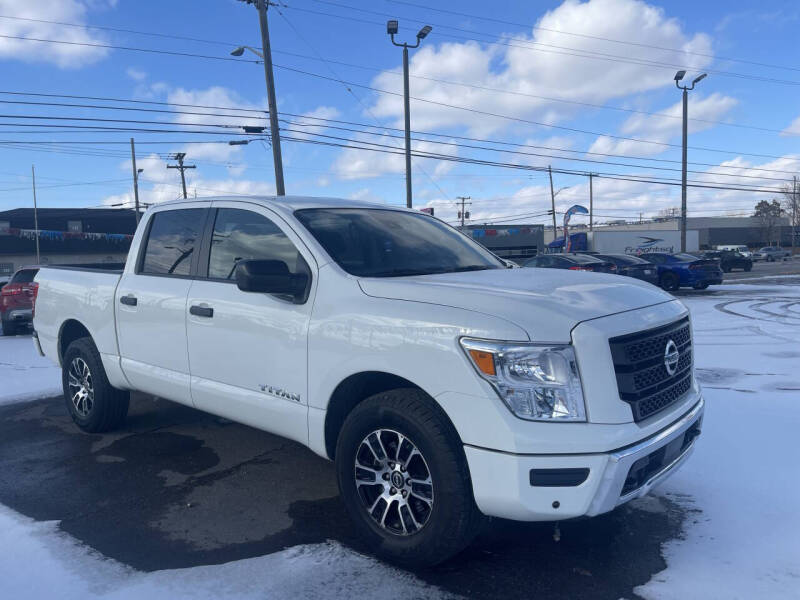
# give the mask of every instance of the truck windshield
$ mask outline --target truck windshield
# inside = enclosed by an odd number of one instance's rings
[[[497,258],[481,246],[429,215],[387,209],[337,208],[299,209],[295,215],[340,267],[352,275],[367,277],[392,277],[506,268]]]

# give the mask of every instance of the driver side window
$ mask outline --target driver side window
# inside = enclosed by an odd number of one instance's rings
[[[220,208],[217,212],[212,236],[207,276],[211,279],[231,281],[235,280],[235,272],[237,263],[242,260],[272,260],[285,262],[290,273],[309,273],[309,268],[305,260],[289,238],[272,221],[257,213],[243,209]]]

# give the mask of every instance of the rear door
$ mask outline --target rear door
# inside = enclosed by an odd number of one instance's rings
[[[291,227],[277,215],[257,204],[219,201],[214,203],[197,278],[192,284],[187,303],[187,327],[193,403],[197,408],[307,443],[307,337],[317,276],[315,260]],[[279,260],[284,262],[291,273],[303,272],[311,277],[304,298],[294,299],[262,293],[243,292],[234,281],[237,261],[248,259]]]
[[[187,203],[166,207],[149,215],[136,259],[129,261],[118,285],[115,299],[117,330],[123,371],[134,388],[175,401],[190,404],[189,367],[186,334],[186,299],[196,268],[201,238],[208,212],[208,203]]]

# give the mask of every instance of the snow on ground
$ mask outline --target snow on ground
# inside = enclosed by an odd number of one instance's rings
[[[139,600],[144,597],[150,600],[196,600],[225,598],[294,599],[392,597],[408,599],[443,598],[448,596],[420,581],[413,576],[351,551],[336,543],[299,546],[265,556],[218,565],[143,573],[135,571],[115,561],[104,558],[59,531],[55,522],[35,522],[0,505],[0,587],[3,598],[58,598],[62,600]]]
[[[668,567],[635,592],[651,599],[694,598],[714,599],[797,598],[800,587],[800,489],[796,440],[800,426],[800,286],[739,284],[721,287],[722,294],[683,297],[693,316],[698,380],[702,382],[707,403],[703,432],[693,457],[655,492],[683,505],[689,511],[682,538],[668,542],[663,549]],[[410,599],[442,596],[438,591],[410,575],[333,543],[295,547],[275,554],[219,565],[142,574],[99,555],[57,530],[57,523],[35,522],[0,505],[0,588],[8,598],[49,597],[57,589],[59,598],[98,598],[107,599],[150,598],[294,598],[396,595]],[[0,404],[60,393],[59,371],[37,355],[29,337],[0,338]]]
[[[62,394],[61,375],[61,370],[49,360],[39,355],[30,336],[12,336],[10,337],[0,337],[0,405],[39,398],[58,395]]]
[[[737,285],[724,287],[725,296],[683,298],[693,314],[697,372],[707,403],[702,434],[692,458],[656,491],[689,508],[702,512],[689,514],[682,539],[669,541],[662,550],[669,567],[635,592],[652,599],[704,598],[709,599],[800,598],[800,467],[796,441],[800,427],[800,286],[770,286]]]

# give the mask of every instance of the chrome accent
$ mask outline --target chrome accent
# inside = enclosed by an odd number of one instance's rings
[[[608,462],[595,495],[586,513],[587,516],[593,516],[607,512],[622,504],[645,495],[654,487],[668,477],[686,460],[693,450],[696,438],[691,443],[677,458],[653,475],[639,488],[623,496],[621,493],[631,467],[636,461],[668,444],[683,434],[703,416],[704,408],[704,401],[702,397],[693,408],[671,425],[652,436],[631,446],[613,452],[608,455]]]
[[[679,363],[680,355],[676,344],[671,338],[666,345],[664,355],[664,366],[669,376],[675,375]]]
[[[260,384],[259,387],[261,391],[273,396],[284,399],[292,400],[297,402],[301,402],[301,398],[300,394],[293,393],[285,390],[281,388],[277,388],[266,384]]]
[[[356,490],[364,508],[378,527],[393,535],[406,536],[416,533],[426,525],[432,513],[434,498],[434,492],[430,469],[422,454],[410,439],[397,431],[386,429],[379,429],[366,436],[359,445],[356,452],[354,471]]]

